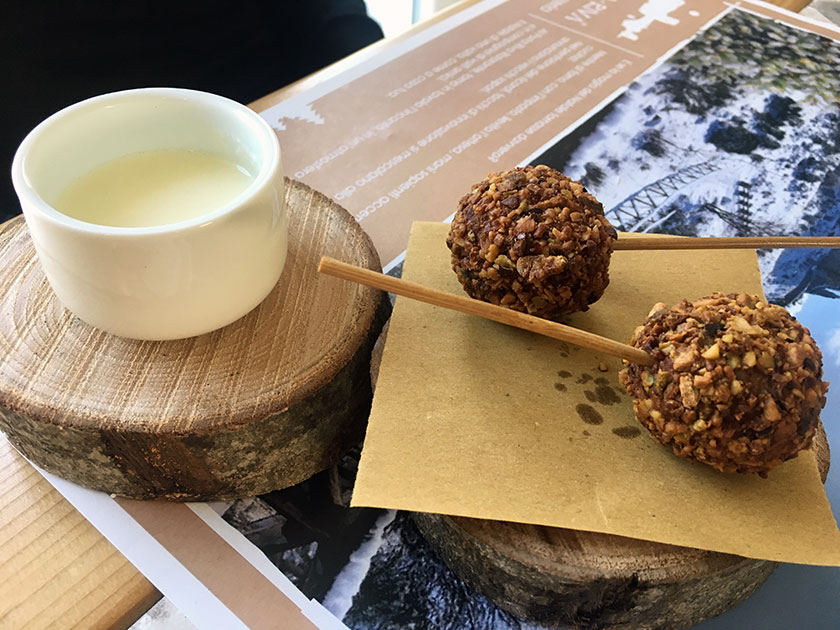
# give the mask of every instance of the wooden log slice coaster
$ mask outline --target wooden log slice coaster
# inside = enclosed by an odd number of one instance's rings
[[[342,451],[362,437],[370,402],[369,354],[391,306],[383,293],[316,273],[319,256],[326,255],[379,271],[379,258],[368,236],[345,210],[323,195],[298,182],[287,180],[286,197],[290,218],[288,256],[281,279],[270,295],[248,315],[221,330],[184,340],[157,342],[131,340],[113,336],[84,324],[59,305],[40,268],[24,221],[19,217],[0,226],[0,428],[25,456],[46,470],[81,485],[127,497],[205,500],[250,496],[295,484],[335,463]]]
[[[738,556],[585,531],[426,513],[413,513],[412,517],[421,533],[450,568],[472,588],[488,598],[501,608],[519,617],[551,626],[560,625],[584,629],[644,630],[684,628],[725,611],[747,598],[770,576],[778,564]],[[821,424],[813,444],[823,482],[828,472],[829,452],[826,435]],[[371,367],[372,380],[375,384],[382,352],[381,338],[374,350]]]

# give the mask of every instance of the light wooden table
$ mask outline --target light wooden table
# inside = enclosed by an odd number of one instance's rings
[[[71,628],[123,628],[130,625],[160,598],[160,594],[133,566],[0,436],[0,629]],[[335,75],[478,1],[464,0],[395,38],[381,41],[325,69],[256,101],[251,107],[260,111]],[[797,12],[808,5],[811,0],[770,0],[775,4]]]

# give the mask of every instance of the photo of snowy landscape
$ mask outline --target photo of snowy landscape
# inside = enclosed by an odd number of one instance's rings
[[[635,80],[620,97],[532,162],[552,166],[583,183],[601,201],[611,222],[622,231],[667,233],[692,236],[840,235],[840,43],[741,10],[733,10],[661,65]],[[759,253],[765,291],[769,300],[788,307],[807,293],[835,298],[840,292],[840,253],[836,250],[772,250]]]
[[[698,236],[840,235],[840,45],[828,39],[738,10],[732,10],[663,63],[640,77],[619,97],[532,162],[550,165],[581,181],[603,202],[607,215],[618,229]],[[231,503],[224,518],[255,544],[309,597],[317,599],[351,630],[417,629],[460,630],[535,630],[539,627],[511,616],[468,588],[436,555],[418,531],[408,513],[348,508],[359,452],[358,448],[335,467],[293,488]],[[840,250],[776,250],[759,252],[767,298],[792,309],[812,331],[825,354],[825,379],[840,384]],[[768,617],[767,628],[785,627],[804,605],[837,609],[837,601],[822,601],[821,568],[782,566],[752,598],[734,610],[698,626],[707,629],[745,626],[736,621]],[[815,586],[800,598],[786,587],[795,571],[795,583]],[[834,393],[825,409],[826,418],[840,415],[838,396]],[[829,498],[838,486],[836,471],[827,484]]]
[[[294,487],[250,499],[237,500],[223,513],[223,518],[256,544],[304,594],[319,601],[349,628],[354,630],[415,629],[466,630],[471,629],[538,630],[539,626],[522,621],[499,609],[465,585],[438,557],[421,535],[408,513],[373,509],[347,508],[360,452],[359,448],[345,456],[339,465]]]

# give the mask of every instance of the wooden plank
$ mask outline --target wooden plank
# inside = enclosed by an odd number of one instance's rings
[[[56,627],[126,628],[160,598],[160,593],[2,437],[0,438],[0,550],[0,628],[22,630]]]

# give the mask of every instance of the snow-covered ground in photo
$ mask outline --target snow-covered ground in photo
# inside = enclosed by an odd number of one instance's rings
[[[348,563],[337,577],[323,600],[323,606],[339,619],[343,619],[351,607],[354,596],[358,593],[361,584],[367,574],[374,556],[382,544],[386,527],[395,519],[396,511],[390,510],[385,512],[378,518],[367,539],[351,555]]]

